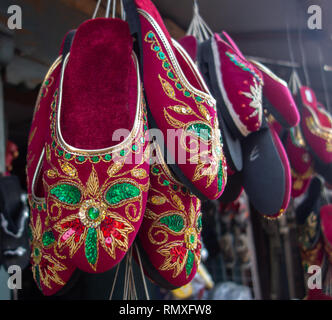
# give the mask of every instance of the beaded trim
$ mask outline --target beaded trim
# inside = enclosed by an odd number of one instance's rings
[[[147,19],[157,33],[163,44],[167,52],[167,54],[170,58],[172,67],[174,67],[176,73],[183,84],[189,91],[194,93],[194,95],[199,96],[205,98],[209,105],[215,107],[216,101],[210,93],[199,73],[194,63],[191,59],[184,51],[180,49],[180,45],[177,44],[176,41],[172,40],[173,44],[179,51],[182,56],[185,56],[185,60],[190,61],[189,65],[196,70],[196,74],[200,80],[199,82],[203,85],[203,89],[207,92],[206,93],[196,89],[189,82],[183,73],[176,58],[170,45],[168,41],[160,27],[153,17],[145,11],[139,8],[137,10],[139,14],[140,14],[146,19]]]

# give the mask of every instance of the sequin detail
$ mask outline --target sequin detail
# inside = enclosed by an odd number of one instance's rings
[[[81,199],[81,194],[80,190],[76,187],[72,185],[66,184],[60,184],[50,190],[50,193],[63,203],[75,205],[79,203]]]
[[[175,232],[179,232],[183,230],[184,226],[184,221],[182,217],[178,215],[174,214],[174,215],[164,217],[160,219],[160,223],[167,226],[170,229]]]
[[[116,205],[125,200],[131,199],[139,196],[140,194],[140,189],[135,186],[129,183],[120,183],[122,184],[117,184],[111,187],[107,192],[105,198],[108,203],[112,205]]]

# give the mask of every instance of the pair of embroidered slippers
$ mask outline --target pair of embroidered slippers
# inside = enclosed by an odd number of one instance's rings
[[[321,104],[317,102],[316,96],[313,90],[308,87],[301,87],[297,96],[295,97],[301,114],[301,119],[300,124],[286,132],[280,131],[291,167],[292,183],[291,195],[295,198],[301,196],[307,191],[313,176],[317,173],[323,177],[327,183],[331,183],[332,179],[331,153],[332,129],[332,117]],[[275,121],[275,125],[279,124]]]
[[[283,146],[274,128],[268,121],[271,115],[280,121],[282,125],[288,128],[296,125],[299,121],[299,115],[293,98],[285,82],[260,63],[246,59],[235,43],[227,33],[223,31],[222,36],[216,34],[210,39],[197,46],[195,39],[184,39],[180,42],[191,52],[197,55],[200,69],[212,93],[216,97],[218,114],[220,120],[229,172],[229,180],[225,191],[220,200],[226,203],[234,201],[241,192],[243,186],[255,208],[266,217],[275,218],[284,212],[288,205],[290,197],[291,176],[289,163]]]
[[[30,210],[30,235],[32,272],[37,285],[45,295],[61,294],[77,269],[91,273],[105,272],[118,264],[136,239],[145,273],[160,286],[171,289],[184,285],[193,278],[200,260],[200,233],[202,228],[199,198],[215,199],[221,195],[225,187],[227,174],[216,110],[215,102],[194,64],[182,48],[171,39],[155,7],[149,0],[131,0],[124,3],[129,24],[119,19],[98,18],[86,21],[75,31],[69,32],[65,38],[58,58],[47,73],[37,100],[29,138],[27,161],[27,180]],[[166,138],[160,139],[166,144],[167,154],[174,162],[168,166],[160,140],[150,143],[151,128],[159,128]],[[167,134],[170,129],[178,130],[179,144],[169,143]],[[134,53],[132,35],[136,35],[139,48]],[[150,166],[150,159],[158,160]]]

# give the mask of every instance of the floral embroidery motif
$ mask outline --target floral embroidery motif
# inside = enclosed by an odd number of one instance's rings
[[[42,234],[42,228],[41,219],[38,213],[35,226],[33,223],[32,218],[31,220],[29,233],[31,244],[31,256],[33,276],[40,289],[42,284],[50,289],[52,288],[52,282],[59,285],[63,285],[65,284],[61,278],[58,274],[58,272],[66,270],[66,267],[58,261],[52,256],[44,252],[44,248],[53,246],[55,243],[54,239],[54,235],[51,231],[47,231]]]
[[[116,213],[111,211],[111,207],[125,206],[131,202],[139,200],[141,196],[140,188],[134,180],[123,178],[109,186],[109,178],[100,187],[98,175],[93,166],[85,187],[78,177],[68,180],[67,176],[62,176],[62,180],[54,186],[49,186],[49,195],[48,204],[51,216],[54,205],[50,205],[55,200],[55,206],[60,210],[63,205],[69,210],[76,210],[73,214],[57,222],[54,227],[59,233],[58,247],[61,249],[68,246],[70,259],[84,243],[85,256],[92,269],[96,270],[99,254],[99,243],[114,260],[116,258],[115,249],[126,251],[128,250],[128,235],[134,231],[134,227],[125,219]],[[142,213],[139,211],[137,214],[138,218]],[[79,207],[79,211],[77,215],[77,207]]]
[[[250,92],[241,92],[241,94],[242,94],[251,100],[249,106],[255,109],[254,112],[249,115],[249,118],[255,117],[257,115],[261,112],[262,108],[262,86],[258,84],[255,78],[253,80],[254,82],[254,86],[250,85]]]
[[[313,117],[306,117],[305,120],[308,128],[312,134],[321,138],[325,140],[326,142],[326,151],[328,152],[332,152],[332,130],[329,128],[325,128],[325,129],[319,126]]]
[[[171,63],[164,52],[154,32],[150,31],[145,35],[145,41],[151,44],[151,50],[155,52],[159,60],[161,60],[163,68],[166,72],[168,80],[164,78],[159,74],[158,77],[164,92],[167,96],[175,102],[175,104],[164,108],[164,116],[169,125],[176,129],[182,129],[181,142],[182,147],[189,153],[194,155],[189,160],[190,163],[198,163],[191,181],[197,181],[207,177],[206,188],[210,187],[213,182],[218,178],[219,193],[227,179],[225,167],[226,161],[222,153],[221,134],[218,125],[218,120],[213,118],[210,112],[204,103],[215,109],[215,105],[209,100],[201,96],[196,95],[192,92],[187,90],[185,85],[179,78]],[[182,93],[184,97],[193,99],[197,107],[198,112],[196,111],[185,102],[178,98],[178,93]],[[185,123],[177,119],[177,115],[184,116],[193,116],[198,120]],[[199,139],[209,146],[204,151],[200,150]],[[188,145],[188,135],[193,137]],[[175,84],[174,89],[169,81]],[[215,160],[222,157],[221,162]]]
[[[146,218],[153,221],[148,232],[148,236],[151,243],[160,247],[156,251],[165,258],[163,263],[160,265],[159,270],[164,271],[173,270],[172,278],[176,278],[185,270],[186,279],[190,276],[195,263],[197,267],[200,262],[200,257],[201,243],[199,237],[202,227],[201,213],[199,213],[200,205],[200,201],[194,196],[190,194],[171,178],[171,175],[166,166],[158,165],[154,165],[151,169],[152,174],[156,177],[161,188],[156,189],[151,186],[151,192],[153,195],[147,200],[156,206],[160,206],[166,203],[170,205],[171,210],[157,214],[157,209],[155,206],[156,213],[149,209],[146,212]],[[186,208],[182,200],[183,196],[190,199],[189,204],[189,208]],[[169,240],[170,235],[177,238],[173,241]]]

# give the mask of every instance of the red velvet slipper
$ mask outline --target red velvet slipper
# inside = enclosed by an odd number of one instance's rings
[[[46,211],[47,207],[42,182],[40,179],[37,181],[38,174],[42,172],[41,163],[44,152],[45,141],[50,125],[51,106],[56,88],[55,83],[60,76],[61,70],[61,55],[54,63],[49,70],[42,84],[37,100],[36,104],[28,141],[27,166],[26,165],[28,197],[30,209],[29,237],[31,249],[31,261],[33,276],[39,288],[47,295],[52,294],[59,290],[66,284],[76,268],[72,264],[68,263],[68,257],[59,254],[56,245],[54,234],[45,222],[47,214]]]
[[[292,184],[292,189],[291,194],[293,198],[299,197],[301,195],[305,193],[308,188],[313,175],[313,164],[311,156],[307,150],[305,142],[303,138],[299,127],[295,127],[290,129],[285,141],[285,146],[288,158],[291,166]]]
[[[300,91],[302,104],[301,113],[301,128],[305,139],[310,150],[315,158],[324,164],[328,164],[332,163],[332,118],[330,114],[321,108],[318,108],[316,96],[312,89],[305,87],[301,87]]]
[[[217,33],[211,40],[208,51],[204,55],[210,57],[210,75],[214,74],[217,81],[211,82],[214,88],[213,92],[216,92],[223,102],[220,106],[222,116],[234,135],[241,139],[260,129],[262,122],[263,109],[262,108],[262,99],[263,77],[260,71],[251,63],[245,58],[234,42],[226,32],[223,32],[224,41]]]
[[[285,212],[288,207],[290,199],[291,193],[292,180],[291,175],[291,169],[289,161],[284,147],[277,133],[274,129],[273,126],[269,125],[270,130],[273,141],[276,149],[282,162],[284,170],[284,177],[285,175],[284,181],[285,185],[284,186],[284,197],[279,211],[272,215],[267,216],[270,218],[276,218],[280,216]],[[264,212],[261,213],[264,214]]]
[[[287,83],[272,72],[272,71],[262,64],[254,60],[250,60],[261,72],[263,76],[264,81],[263,92],[264,97],[270,102],[264,105],[264,106],[273,116],[277,121],[287,128],[295,126],[300,122],[300,116],[298,110],[293,97],[288,87]]]
[[[131,28],[139,33],[138,40],[143,60],[144,87],[149,115],[149,122],[152,127],[160,129],[163,135],[164,141],[157,141],[161,145],[165,140],[165,153],[167,153],[167,163],[179,178],[194,194],[203,199],[216,199],[222,194],[226,181],[225,159],[224,159],[219,127],[216,110],[215,101],[208,89],[195,64],[186,52],[176,41],[172,40],[156,8],[150,0],[135,0],[134,14],[129,7],[130,1],[124,1],[129,22],[136,24]],[[138,19],[134,21],[138,12]]]
[[[125,255],[132,243],[140,226],[145,208],[149,183],[148,142],[147,122],[136,56],[132,50],[132,40],[127,23],[121,20],[100,18],[86,21],[77,30],[69,53],[63,57],[63,64],[61,72],[54,80],[54,89],[49,98],[48,113],[50,124],[46,133],[42,153],[31,150],[39,159],[38,165],[30,174],[31,206],[39,209],[32,214],[34,238],[41,229],[46,240],[39,249],[38,255],[46,248],[51,247],[52,258],[57,258],[65,267],[60,268],[53,263],[55,272],[61,270],[65,276],[57,275],[57,281],[44,282],[45,278],[35,274],[35,280],[45,295],[50,295],[58,291],[67,281],[69,272],[76,267],[86,272],[104,272],[115,266]],[[35,199],[40,199],[41,203],[35,203]],[[39,193],[33,193],[37,187]]]
[[[151,166],[151,181],[147,206],[142,225],[138,234],[137,241],[145,272],[151,280],[163,288],[172,289],[183,286],[191,281],[196,273],[200,260],[200,254],[201,246],[200,235],[202,227],[202,218],[200,210],[200,200],[195,196],[181,183],[176,180],[164,161],[160,148],[156,145],[156,163]]]

